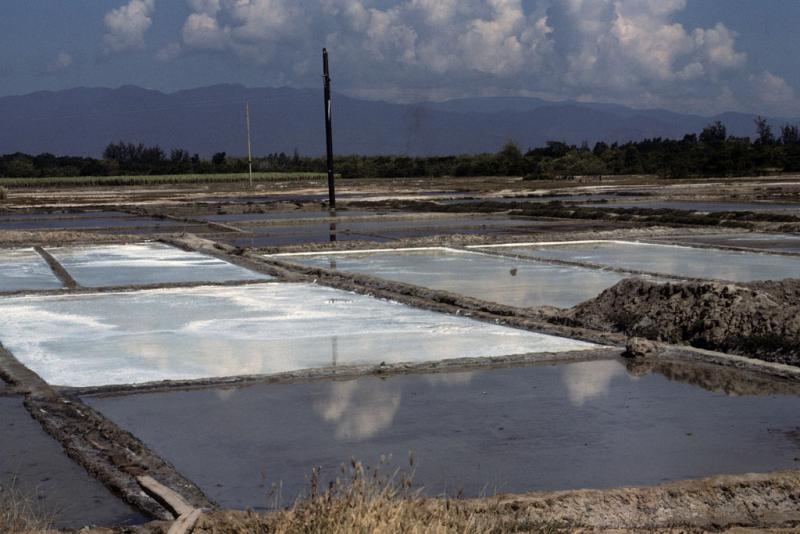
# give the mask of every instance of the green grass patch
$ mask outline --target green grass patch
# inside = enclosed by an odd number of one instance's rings
[[[123,186],[185,184],[238,183],[249,183],[249,173],[227,173],[225,174],[192,174],[170,175],[135,175],[113,176],[43,177],[19,178],[0,178],[0,187],[29,188],[65,186],[85,187],[90,186]],[[326,173],[302,172],[259,172],[253,174],[253,181],[261,183],[300,180],[322,180],[327,178]]]

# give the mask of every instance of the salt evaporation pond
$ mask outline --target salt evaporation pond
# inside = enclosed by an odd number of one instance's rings
[[[272,277],[255,272],[200,253],[184,251],[168,245],[159,243],[143,243],[141,244],[54,248],[48,250],[66,269],[80,285],[87,287],[98,287],[176,283],[240,281],[267,279]]]
[[[87,403],[136,436],[203,489],[208,496],[223,507],[264,508],[275,502],[271,489],[288,505],[299,495],[308,492],[312,468],[320,467],[320,488],[341,475],[340,467],[355,459],[388,475],[400,467],[409,471],[409,456],[414,456],[414,487],[424,487],[424,493],[472,496],[509,492],[646,485],[694,477],[796,468],[800,447],[796,437],[800,395],[767,389],[762,396],[734,396],[675,381],[655,372],[630,374],[617,360],[596,361],[447,373],[361,378],[354,380],[164,392],[112,397],[83,398]],[[726,371],[722,368],[699,368],[696,381]],[[692,368],[682,368],[675,375],[694,381]],[[381,466],[381,457],[391,459]]]
[[[412,308],[401,304],[311,284],[270,284],[230,287],[205,287],[46,297],[17,297],[0,300],[0,342],[21,361],[51,384],[67,386],[90,386],[270,373],[339,365],[434,361],[452,358],[482,357],[591,349],[597,345]]]
[[[749,232],[747,233],[733,233],[717,234],[676,236],[667,238],[660,238],[661,241],[672,241],[704,245],[737,247],[759,249],[770,252],[783,252],[800,254],[800,235],[786,234],[778,234]]]
[[[595,269],[558,265],[442,248],[412,250],[382,250],[360,253],[292,254],[275,255],[276,258],[300,264],[363,274],[455,293],[511,306],[528,307],[547,305],[562,307],[569,307],[591,298],[623,279],[624,275]]]
[[[750,252],[688,247],[683,246],[615,241],[584,242],[542,245],[505,246],[498,249],[508,253],[531,257],[572,261],[625,269],[658,273],[683,277],[715,279],[743,282],[762,280],[778,280],[800,276],[800,258],[789,256]],[[482,246],[475,249],[486,248]]]
[[[76,463],[66,456],[60,444],[47,434],[25,408],[21,396],[0,397],[0,483],[0,497],[7,490],[13,489],[38,514],[56,527],[80,529],[89,524],[95,525],[118,526],[143,523],[148,521],[117,497]]]
[[[41,256],[32,248],[24,249],[6,249],[0,250],[0,292],[27,290],[37,290],[58,289],[64,287]]]
[[[713,213],[724,212],[750,211],[755,212],[800,212],[800,203],[756,202],[730,202],[666,200],[661,201],[644,199],[640,200],[604,202],[586,204],[581,207],[600,208],[623,208],[671,209]]]

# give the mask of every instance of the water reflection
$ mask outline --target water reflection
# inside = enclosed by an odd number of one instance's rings
[[[774,395],[800,395],[800,384],[734,368],[701,363],[657,360],[630,361],[626,365],[629,372],[636,376],[641,376],[651,373],[659,374],[672,381],[684,383],[699,387],[711,392],[723,393],[727,395],[755,395],[759,396]]]
[[[585,262],[600,265],[689,277],[722,279],[731,281],[778,280],[795,276],[800,272],[800,258],[762,253],[696,248],[655,244],[610,242],[580,244],[512,247],[503,250],[513,253],[527,256]]]
[[[401,380],[367,378],[331,383],[324,398],[313,403],[314,411],[326,422],[334,425],[334,438],[339,441],[357,441],[369,439],[392,426],[401,403],[402,395]],[[420,376],[429,387],[460,387],[467,386],[473,378],[475,372],[459,372],[455,373],[428,374]]]
[[[627,375],[625,368],[618,360],[601,360],[603,361],[580,362],[562,366],[561,371],[561,378],[566,388],[569,401],[574,407],[581,407],[588,401],[607,396],[614,378]]]
[[[264,279],[272,278],[200,253],[184,251],[161,243],[145,243],[141,244],[54,248],[49,250],[80,284],[86,287],[93,287],[144,284],[206,281],[210,282]]]
[[[248,286],[159,290],[127,293],[15,298],[0,301],[0,340],[22,361],[49,382],[60,385],[87,386],[286,372],[302,369],[344,365],[434,361],[452,358],[482,357],[588,349],[594,345],[411,308],[403,305],[314,285],[298,284],[268,284]]]
[[[14,291],[26,289],[57,289],[62,287],[61,283],[55,276],[42,257],[31,248],[26,249],[4,250],[0,251],[0,291]]]
[[[391,426],[400,404],[401,398],[400,383],[395,381],[369,380],[354,380],[345,382],[335,382],[330,385],[329,395],[325,399],[314,403],[314,410],[323,420],[334,425],[334,436],[337,441],[363,440],[372,437]]]
[[[456,293],[512,306],[528,307],[545,305],[563,307],[569,307],[593,297],[625,277],[620,274],[593,269],[547,264],[470,252],[455,251],[444,249],[427,249],[429,250],[377,252],[358,254],[324,254],[308,256],[286,256],[282,258],[296,263],[369,275]]]

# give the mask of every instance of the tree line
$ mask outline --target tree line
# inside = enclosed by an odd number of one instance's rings
[[[687,134],[681,139],[653,138],[623,143],[596,142],[592,148],[586,143],[577,146],[555,140],[523,152],[515,142],[509,141],[496,153],[444,156],[376,156],[344,155],[335,157],[335,170],[345,178],[376,177],[501,176],[523,176],[529,179],[552,179],[591,175],[647,174],[668,178],[740,176],[800,171],[800,126],[784,125],[775,132],[765,119],[759,117],[755,122],[754,138],[729,136],[724,124],[717,122],[708,125],[698,134]],[[183,149],[172,149],[168,153],[158,146],[119,142],[108,144],[101,158],[58,156],[50,154],[32,155],[17,153],[0,156],[0,177],[68,176],[96,176],[227,173],[248,172],[247,158],[229,156],[222,151],[207,159]],[[325,157],[300,156],[296,150],[293,154],[275,153],[253,159],[253,169],[260,172],[326,172]]]

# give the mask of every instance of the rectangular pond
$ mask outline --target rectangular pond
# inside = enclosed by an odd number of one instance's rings
[[[0,221],[0,230],[33,231],[40,231],[61,229],[80,230],[126,229],[140,227],[150,227],[154,229],[179,227],[181,223],[171,220],[146,217],[124,216],[117,217],[79,217],[61,218],[57,217],[18,219]]]
[[[762,280],[777,280],[800,276],[800,257],[795,257],[762,253],[688,247],[684,246],[613,241],[582,242],[538,245],[505,246],[495,249],[521,256],[581,262],[617,268],[651,272],[684,277],[715,279],[743,282]],[[478,250],[485,247],[474,247]]]
[[[205,220],[215,222],[233,223],[238,222],[250,222],[284,220],[309,219],[330,218],[330,211],[326,210],[298,210],[272,210],[261,213],[215,214],[198,217]],[[346,217],[360,217],[377,216],[391,214],[399,214],[400,212],[353,210],[338,210],[336,216],[341,218]]]
[[[118,526],[143,523],[147,520],[114,495],[110,491],[64,454],[62,447],[45,432],[24,407],[22,397],[0,397],[0,493],[12,489],[25,499],[42,518],[52,519],[56,528],[81,528],[88,525]]]
[[[656,484],[664,481],[726,473],[745,473],[797,467],[799,397],[795,391],[766,390],[760,395],[732,396],[674,380],[674,376],[702,385],[704,375],[720,375],[714,369],[680,370],[668,375],[642,369],[630,374],[620,361],[596,361],[448,373],[361,378],[353,380],[164,392],[113,397],[90,397],[83,400],[137,437],[202,488],[210,498],[226,508],[266,508],[272,503],[278,486],[285,505],[308,491],[312,468],[320,467],[320,488],[341,474],[340,467],[355,458],[366,466],[379,467],[382,457],[391,459],[381,468],[386,475],[401,467],[409,471],[409,456],[414,456],[414,486],[430,494],[477,496],[497,493]]]
[[[735,233],[677,236],[669,238],[660,238],[659,241],[670,241],[715,246],[725,246],[757,249],[765,251],[795,253],[800,254],[800,235],[747,232],[748,233]]]
[[[272,277],[255,272],[203,254],[185,251],[162,243],[142,243],[140,244],[53,248],[48,250],[65,268],[80,285],[87,287],[99,287],[175,283],[240,281],[267,279]]]
[[[594,269],[559,265],[442,248],[431,249],[367,251],[359,253],[297,254],[275,255],[277,259],[310,266],[353,272],[455,293],[502,304],[519,307],[550,306],[569,307],[591,298],[625,278],[621,274]]]
[[[0,292],[27,290],[37,290],[58,289],[63,287],[61,282],[54,274],[43,258],[32,247],[22,249],[0,249]]]
[[[340,365],[435,361],[453,358],[498,356],[591,349],[597,345],[417,309],[401,304],[311,284],[283,284],[274,283],[232,287],[204,287],[49,297],[20,297],[0,300],[0,342],[21,361],[53,385],[89,386],[272,373]]]
[[[712,213],[719,212],[772,212],[790,215],[796,215],[800,213],[800,203],[757,202],[738,202],[675,200],[645,200],[601,202],[586,204],[582,207],[599,208],[636,208],[659,209],[670,209]]]

